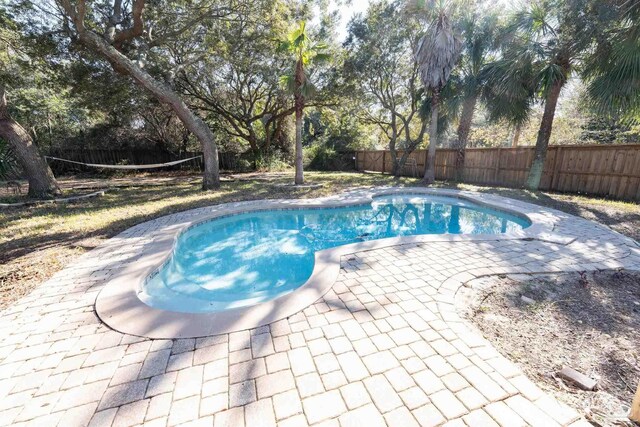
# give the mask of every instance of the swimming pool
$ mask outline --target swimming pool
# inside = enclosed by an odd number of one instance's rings
[[[194,313],[219,312],[234,308],[249,306],[274,299],[291,292],[304,284],[313,272],[316,252],[347,244],[392,237],[425,234],[502,234],[526,228],[531,224],[528,219],[453,197],[405,194],[375,197],[371,203],[341,207],[256,211],[214,219],[191,227],[178,236],[172,255],[162,267],[147,279],[138,293],[138,297],[148,306],[170,311]]]

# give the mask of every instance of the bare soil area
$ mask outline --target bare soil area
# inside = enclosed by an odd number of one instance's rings
[[[580,411],[595,425],[633,425],[626,417],[640,377],[640,273],[622,270],[535,276],[521,275],[482,279],[472,297],[471,304],[467,315],[483,334],[504,355],[521,366],[525,373],[543,389]],[[597,391],[584,391],[557,377],[557,372],[566,365],[598,381]]]

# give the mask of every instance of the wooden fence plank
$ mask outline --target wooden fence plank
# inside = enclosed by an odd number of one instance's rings
[[[541,182],[541,189],[554,191],[577,192],[622,199],[640,201],[640,144],[624,144],[622,145],[578,145],[550,146],[546,159]],[[472,148],[466,150],[464,177],[464,182],[512,187],[523,187],[534,156],[534,147]],[[456,149],[436,149],[436,180],[452,180],[455,176],[455,161]],[[385,152],[380,150],[372,151],[363,150],[357,153],[362,153],[362,162],[357,162],[357,170],[383,171],[378,158]],[[412,155],[416,159],[418,174],[423,175],[426,162],[427,150],[416,150]],[[403,170],[402,175],[411,175],[411,171]]]

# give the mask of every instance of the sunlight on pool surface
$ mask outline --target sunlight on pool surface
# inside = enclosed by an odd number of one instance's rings
[[[210,221],[190,228],[178,238],[171,260],[154,276],[147,281],[139,294],[140,299],[152,307],[179,312],[213,312],[252,305],[279,297],[298,288],[307,281],[313,271],[315,252],[321,250],[351,243],[391,237],[424,234],[495,234],[506,233],[528,227],[531,223],[526,219],[459,199],[424,195],[378,196],[371,204],[345,207],[280,210],[246,213]]]

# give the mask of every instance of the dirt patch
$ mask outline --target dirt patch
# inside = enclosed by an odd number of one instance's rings
[[[79,247],[68,247],[63,249],[56,247],[51,247],[42,250],[33,252],[27,256],[21,257],[10,263],[0,262],[0,308],[4,308],[14,301],[28,294],[38,285],[42,282],[50,278],[53,274],[62,269],[87,250]]]
[[[542,388],[579,410],[590,420],[601,425],[631,425],[626,416],[640,377],[640,273],[627,271],[601,271],[587,274],[573,273],[531,276],[521,275],[485,279],[475,284],[479,290],[473,292],[470,307],[467,315],[483,334],[503,354],[520,365],[526,374]],[[564,366],[569,366],[598,381],[598,390],[594,392],[583,391],[557,378],[556,373]]]

